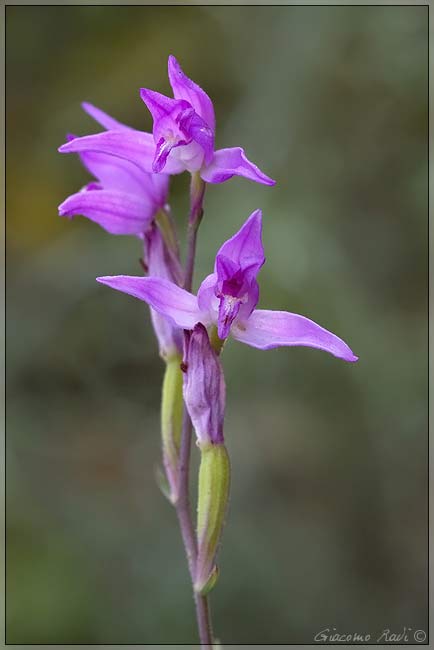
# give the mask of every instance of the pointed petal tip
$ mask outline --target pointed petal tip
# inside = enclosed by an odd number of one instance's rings
[[[257,221],[260,226],[262,226],[262,210],[260,209],[255,209],[249,217],[246,222],[247,223],[251,221]]]
[[[117,276],[100,276],[96,278],[96,281],[102,284],[110,284],[110,282]]]

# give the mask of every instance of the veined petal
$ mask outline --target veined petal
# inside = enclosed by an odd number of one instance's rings
[[[344,341],[335,335],[309,319],[300,315],[282,311],[255,310],[245,323],[237,322],[232,329],[232,336],[236,339],[251,346],[264,350],[284,346],[305,346],[320,349],[330,353],[334,356],[350,362],[356,362],[358,358]]]
[[[107,130],[133,130],[132,128],[120,122],[113,118],[103,111],[95,106],[87,102],[82,102],[81,106],[86,113]]]
[[[174,95],[175,99],[182,99],[188,101],[194,109],[198,115],[202,117],[213,132],[215,131],[215,118],[213,105],[211,100],[205,91],[200,88],[197,84],[186,76],[178,62],[174,56],[170,55],[168,61],[168,73],[169,79]]]
[[[82,215],[97,223],[111,234],[123,234],[128,235],[143,232],[148,226],[154,215],[155,210],[152,202],[145,201],[143,197],[125,193],[100,189],[93,189],[96,184],[90,184],[88,188],[70,196],[59,206],[59,215],[69,217],[77,215]]]
[[[99,180],[105,189],[122,191],[144,197],[152,202],[157,206],[163,206],[166,200],[166,196],[159,198],[152,179],[154,175],[143,171],[135,164],[127,160],[109,154],[92,151],[84,151],[79,153],[80,158],[83,164],[90,173]]]
[[[241,301],[233,296],[225,295],[220,299],[218,319],[218,323],[217,325],[219,338],[223,340],[228,337],[232,324],[239,312],[241,305]]]
[[[203,322],[203,315],[199,309],[196,296],[188,292],[169,281],[161,278],[126,276],[114,276],[98,277],[97,281],[107,285],[114,289],[126,293],[146,302],[158,312],[172,320],[174,324],[185,329],[192,329],[196,323]]]
[[[254,164],[247,159],[243,149],[239,147],[228,148],[215,151],[214,156],[210,164],[200,172],[203,180],[210,183],[221,183],[227,181],[235,175],[242,176],[256,182],[271,186],[275,184],[275,181],[266,175]]]
[[[100,133],[76,138],[59,147],[59,152],[64,153],[79,153],[85,151],[93,151],[110,154],[130,161],[146,172],[152,173],[152,165],[156,148],[153,136],[151,134],[130,129],[130,130],[107,131]],[[185,167],[176,160],[168,160],[165,169],[166,174],[176,174],[182,172]]]
[[[253,212],[240,229],[240,230],[224,243],[219,250],[216,257],[216,270],[220,259],[220,264],[227,264],[227,259],[244,270],[251,266],[257,273],[265,261],[264,251],[262,241],[262,212],[258,209]]]

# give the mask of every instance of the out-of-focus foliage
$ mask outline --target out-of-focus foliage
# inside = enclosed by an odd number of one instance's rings
[[[279,182],[273,189],[238,179],[208,189],[198,257],[196,281],[210,271],[216,248],[237,229],[254,208],[263,208],[267,263],[261,274],[261,307],[286,309],[308,315],[347,340],[361,360],[353,366],[320,352],[303,348],[259,352],[231,341],[223,355],[228,391],[226,434],[233,474],[230,510],[220,560],[221,578],[211,597],[217,635],[226,643],[309,643],[323,627],[378,634],[384,629],[427,628],[426,466],[427,436],[426,220],[427,208],[427,9],[423,7],[29,7],[7,7],[7,288],[8,326],[7,509],[8,643],[188,643],[197,640],[186,564],[173,512],[156,487],[153,470],[159,461],[159,394],[162,370],[145,305],[95,283],[97,275],[139,274],[140,242],[134,238],[112,237],[81,217],[72,222],[58,218],[56,205],[90,179],[75,157],[56,153],[67,132],[83,134],[99,130],[79,107],[82,100],[91,101],[124,122],[149,131],[152,122],[137,92],[142,85],[168,93],[167,54],[174,53],[185,69],[214,99],[218,123],[217,147],[243,145],[250,158]],[[188,177],[183,175],[172,180],[172,206],[181,229],[186,223]]]

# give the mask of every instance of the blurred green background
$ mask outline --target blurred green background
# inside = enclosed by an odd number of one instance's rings
[[[199,245],[196,284],[211,268],[217,247],[236,230],[255,208],[263,208],[267,263],[261,273],[261,308],[287,309],[307,315],[347,340],[361,361],[352,366],[316,350],[297,348],[260,352],[231,341],[223,356],[228,390],[226,437],[233,468],[231,503],[220,560],[221,578],[211,597],[216,636],[226,643],[308,643],[323,628],[379,635],[383,629],[427,629],[427,7],[11,7],[7,9],[7,341],[8,348],[7,477],[7,639],[9,643],[194,643],[196,634],[189,579],[174,514],[155,484],[154,471],[159,461],[159,392],[163,371],[144,304],[96,284],[96,275],[139,274],[140,245],[134,237],[112,237],[81,216],[72,222],[57,217],[57,205],[91,179],[75,157],[56,153],[67,132],[85,134],[100,130],[80,108],[80,101],[89,100],[125,123],[150,131],[151,119],[137,92],[142,85],[168,94],[167,57],[171,52],[215,101],[218,147],[242,145],[251,159],[278,182],[272,189],[239,178],[208,189]],[[173,178],[171,204],[181,229],[186,224],[188,176]]]

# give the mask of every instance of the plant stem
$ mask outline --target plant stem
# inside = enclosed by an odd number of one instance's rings
[[[187,557],[192,584],[195,580],[195,573],[197,554],[197,543],[191,516],[189,493],[189,469],[192,429],[191,420],[185,407],[184,406],[183,428],[181,437],[181,441],[179,465],[179,496],[176,505],[176,510]],[[196,614],[200,640],[202,648],[212,648],[212,634],[210,614],[208,602],[206,597],[195,593]]]
[[[197,543],[191,515],[189,492],[189,471],[192,433],[192,423],[184,403],[183,422],[180,445],[179,466],[179,484],[178,499],[175,506],[186,553],[192,584],[194,585],[195,580],[197,551]],[[203,214],[203,200],[206,185],[197,172],[191,177],[190,200],[190,210],[187,235],[187,251],[184,281],[184,288],[191,292],[195,258],[197,233]],[[201,648],[208,649],[213,647],[211,620],[207,597],[194,593],[197,621]]]
[[[196,249],[197,232],[203,215],[203,202],[206,185],[197,172],[191,174],[190,199],[190,211],[188,223],[187,238],[187,254],[185,270],[184,289],[191,292],[192,286]]]

